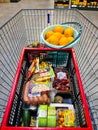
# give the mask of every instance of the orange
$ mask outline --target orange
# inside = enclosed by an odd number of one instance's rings
[[[59,45],[61,46],[66,45],[70,42],[69,41],[67,37],[62,37],[59,41]]]
[[[64,118],[63,119],[62,117],[58,119],[62,122],[64,122]]]
[[[58,126],[61,128],[63,128],[63,126],[61,125]]]
[[[59,111],[58,114],[59,118],[62,114],[62,111]]]
[[[62,121],[58,120],[58,124],[61,124],[61,122]]]
[[[64,31],[65,38],[66,37],[72,37],[74,33],[74,30],[71,28],[66,28]]]
[[[58,37],[59,40],[62,36],[63,35],[59,32],[54,32],[53,36],[54,35]]]
[[[49,42],[49,38],[47,38],[46,41]]]
[[[61,117],[65,118],[64,117],[64,112],[62,110]]]
[[[62,34],[64,31],[63,27],[61,26],[55,26],[53,31],[56,32],[58,32]]]
[[[75,39],[72,37],[68,37],[69,43],[73,41]]]
[[[65,37],[64,33],[63,35],[62,33],[61,37]]]
[[[64,121],[62,124],[63,128],[65,125]]]
[[[52,35],[48,38],[48,42],[55,45],[58,45],[58,41],[59,41],[58,37],[54,35]]]
[[[45,39],[49,38],[52,34],[53,35],[54,32],[52,31],[47,31],[45,35]]]

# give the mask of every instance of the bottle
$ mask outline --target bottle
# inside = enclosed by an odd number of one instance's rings
[[[31,120],[30,114],[30,110],[24,108],[23,111],[23,119],[22,117],[23,121],[23,126],[27,126],[25,127],[30,126],[30,118]]]

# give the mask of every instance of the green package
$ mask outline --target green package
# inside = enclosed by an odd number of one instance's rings
[[[46,127],[47,125],[47,107],[48,109],[47,105],[40,105],[39,108],[38,122],[38,126],[41,127]]]
[[[53,106],[49,106],[48,109],[48,113],[47,126],[50,127],[56,127],[56,108]]]
[[[48,127],[56,127],[56,116],[48,116],[48,120],[47,121]]]
[[[48,116],[55,116],[56,114],[56,108],[53,106],[49,106],[48,109]]]
[[[38,118],[38,126],[41,127],[47,127],[47,118],[40,118],[42,117]]]

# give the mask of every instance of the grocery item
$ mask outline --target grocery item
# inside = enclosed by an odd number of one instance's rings
[[[63,46],[67,45],[73,41],[74,39],[74,32],[73,28],[69,27],[64,28],[62,25],[57,25],[53,27],[52,30],[47,31],[45,35],[45,39],[48,43],[58,46]]]
[[[67,45],[70,43],[69,39],[66,37],[61,37],[58,43],[58,45],[62,46]]]
[[[63,92],[70,92],[71,90],[70,82],[68,74],[68,72],[62,68],[59,68],[55,70],[55,75],[56,75],[54,79],[53,86],[56,90],[59,90]]]
[[[55,96],[57,92],[54,88],[50,91],[49,90],[50,98],[51,103],[55,102],[54,101]]]
[[[59,40],[57,36],[56,35],[52,35],[47,39],[46,40],[50,43],[56,45],[58,45]]]
[[[50,37],[54,32],[52,31],[47,31],[45,37],[46,39]]]
[[[56,107],[54,106],[48,106],[48,116],[55,116],[56,114]]]
[[[62,103],[63,101],[63,100],[62,96],[55,96],[54,101],[54,103]]]
[[[35,95],[35,93],[39,94],[39,92],[46,91],[46,90],[50,90],[52,88],[51,83],[51,81],[49,80],[45,80],[47,81],[39,82],[34,82],[36,81],[31,82],[30,86],[29,84],[29,88],[28,92],[29,96],[31,96]]]
[[[75,115],[73,111],[71,110],[65,110],[64,113],[64,126],[67,127],[74,127],[75,125]]]
[[[44,86],[46,85],[42,84],[35,84],[35,85],[31,83],[33,82],[29,81],[28,81],[24,87],[23,94],[23,100],[26,104],[30,105],[29,104],[35,105],[42,104],[50,104],[50,99],[47,91],[45,90],[49,90],[49,86],[46,86],[46,89]]]
[[[30,124],[30,111],[27,109],[23,109],[23,117],[22,118],[23,122],[23,126],[29,126]]]
[[[30,83],[30,81],[26,83],[23,90],[23,94],[22,97],[23,95],[23,100],[26,104],[30,104],[30,100],[28,96],[28,92]]]
[[[59,109],[57,112],[57,126],[61,128],[65,126],[64,121],[64,109]]]
[[[62,36],[63,35],[59,32],[54,32],[54,35],[58,37],[59,40]]]
[[[31,77],[35,70],[35,68],[39,69],[38,68],[38,64],[39,60],[38,58],[35,58],[30,66],[26,75],[26,80],[27,80]],[[36,66],[37,64],[37,67]],[[37,70],[37,71],[38,71],[38,70]]]
[[[62,34],[64,32],[64,28],[61,26],[55,26],[53,30],[54,32],[58,32]]]
[[[29,68],[28,72],[30,75],[27,74],[27,78],[28,80],[31,76],[31,80],[26,83],[24,87],[23,94],[23,101],[27,104],[32,104],[34,107],[34,105],[43,104],[50,104],[50,99],[48,95],[46,94],[42,94],[42,92],[49,91],[52,89],[52,78],[56,77],[55,76],[52,66],[47,62],[43,62],[39,63],[39,58],[37,57],[36,59],[35,57],[30,67]]]
[[[43,63],[39,64],[39,69],[38,73],[37,73],[32,76],[32,80],[38,82],[44,81],[55,77],[55,75],[52,67],[49,63],[45,62],[41,62]]]
[[[36,118],[32,116],[31,117],[30,126],[32,127],[36,127]]]
[[[39,47],[40,43],[41,42],[36,41],[34,42],[33,43],[28,45],[27,47],[33,48],[31,47]]]
[[[71,88],[70,86],[70,82],[69,79],[61,79],[61,80],[57,78],[56,77],[53,83],[53,87],[57,90],[59,90],[65,92],[70,92]]]
[[[60,72],[57,73],[57,78],[60,79],[67,79],[67,76],[65,72],[60,71]]]
[[[68,27],[64,30],[64,33],[65,37],[72,37],[74,34],[74,30],[72,28]]]
[[[47,125],[49,127],[56,127],[56,108],[53,106],[48,106],[48,112]]]
[[[48,106],[46,105],[41,105],[39,106],[38,115],[38,127],[46,127],[47,125],[47,112]]]

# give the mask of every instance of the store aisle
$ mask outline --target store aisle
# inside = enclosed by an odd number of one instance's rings
[[[20,0],[19,2],[13,3],[0,3],[0,27],[2,25],[9,19],[17,13],[20,9],[25,8],[35,8],[33,9],[42,8],[54,8],[54,1],[52,0]]]
[[[54,0],[20,0],[19,2],[13,3],[0,3],[0,26],[1,26],[9,19],[16,14],[16,11],[17,13],[20,9],[25,8],[36,8],[34,9],[41,8],[54,8]],[[86,15],[86,17],[88,17],[94,24],[98,26],[98,11],[81,11],[82,13]]]

